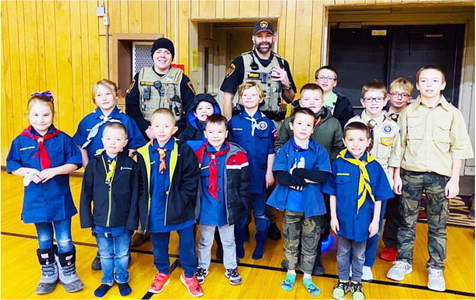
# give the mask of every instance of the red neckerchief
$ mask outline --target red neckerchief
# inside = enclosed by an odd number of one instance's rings
[[[40,158],[40,164],[42,168],[42,169],[46,169],[50,168],[51,164],[51,161],[46,148],[44,145],[44,142],[57,136],[60,132],[57,128],[54,133],[47,132],[43,137],[39,135],[35,134],[32,134],[32,126],[27,127],[24,131],[19,135],[28,137],[37,141],[38,143],[38,151],[35,155],[34,158],[35,158],[39,156]]]
[[[209,144],[207,141],[197,152],[201,158],[199,158],[200,164],[203,159],[203,153],[210,157],[210,161],[208,167],[210,172],[209,181],[209,186],[208,190],[210,194],[218,201],[219,197],[217,191],[218,193],[218,167],[216,158],[223,155],[227,154],[230,148],[229,142],[225,142],[225,149],[223,150],[212,153],[206,151]]]

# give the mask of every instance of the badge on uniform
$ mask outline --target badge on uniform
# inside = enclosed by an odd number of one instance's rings
[[[380,142],[382,142],[380,143],[386,146],[390,146],[394,144],[394,138],[386,137],[385,138],[381,138]]]
[[[126,94],[128,94],[132,89],[135,83],[135,80],[133,79],[130,85],[126,91]]]
[[[264,121],[262,121],[258,123],[257,128],[260,130],[266,130],[268,126],[266,122]]]
[[[226,74],[226,78],[227,78],[232,75],[236,68],[236,66],[232,63],[228,69],[227,68]]]
[[[392,132],[393,128],[391,125],[387,125],[383,127],[383,131],[384,133],[388,133]]]
[[[194,94],[196,94],[195,90],[191,81],[190,80],[187,84],[190,89],[191,89]]]

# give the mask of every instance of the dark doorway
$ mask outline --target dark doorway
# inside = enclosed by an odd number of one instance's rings
[[[445,71],[447,84],[442,94],[457,107],[458,103],[465,25],[452,25],[404,26],[371,26],[359,28],[330,28],[330,47],[329,64],[333,65],[339,72],[339,79],[337,89],[349,98],[354,106],[360,106],[359,100],[362,86],[367,82],[373,79],[380,79],[388,86],[396,77],[404,77],[415,83],[415,74],[420,67],[427,65],[437,65]],[[415,89],[414,98],[419,94]]]

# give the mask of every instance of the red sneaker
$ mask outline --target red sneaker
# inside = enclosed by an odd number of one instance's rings
[[[164,287],[168,285],[170,282],[170,275],[169,275],[162,273],[157,273],[150,287],[149,292],[154,293],[159,293],[163,291]]]
[[[198,282],[195,276],[188,278],[185,277],[184,273],[182,273],[180,277],[181,282],[186,286],[188,291],[191,296],[195,297],[199,297],[203,295],[203,290],[199,283]]]
[[[397,248],[395,248],[385,247],[381,254],[380,253],[380,258],[387,261],[395,261],[397,257],[398,253],[398,252]]]

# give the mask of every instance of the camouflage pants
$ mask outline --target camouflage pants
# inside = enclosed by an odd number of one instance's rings
[[[292,270],[297,267],[299,253],[301,256],[300,269],[305,273],[311,274],[313,269],[316,256],[316,252],[322,229],[325,224],[325,216],[317,216],[306,218],[303,213],[292,212],[285,209],[284,214],[283,226],[284,246],[284,254],[288,268]],[[299,244],[301,244],[301,252],[299,252]]]
[[[402,170],[403,190],[399,208],[401,217],[398,228],[397,238],[398,242],[398,255],[397,259],[413,264],[413,252],[416,234],[415,229],[418,218],[419,208],[422,193],[424,190],[427,196],[428,234],[428,250],[430,258],[426,265],[427,268],[444,269],[444,262],[446,258],[446,243],[447,239],[446,227],[449,216],[449,200],[445,197],[444,190],[447,182],[449,178],[435,173],[425,173]]]

